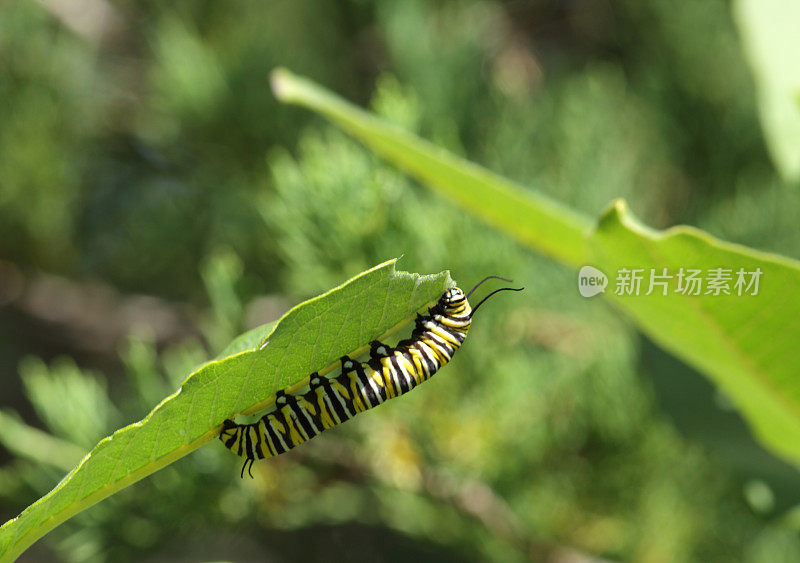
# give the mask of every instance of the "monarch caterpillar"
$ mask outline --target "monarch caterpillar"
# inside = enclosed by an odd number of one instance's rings
[[[472,310],[467,299],[483,283],[491,278],[512,281],[498,276],[488,276],[476,284],[466,295],[457,287],[447,289],[426,315],[417,314],[415,326],[409,339],[402,340],[393,348],[376,340],[370,343],[370,359],[362,364],[345,355],[340,358],[341,374],[335,377],[320,376],[316,371],[310,377],[307,393],[294,395],[281,390],[276,393],[275,408],[253,424],[237,424],[229,419],[225,420],[219,438],[227,448],[245,459],[241,473],[242,479],[246,468],[251,477],[254,460],[279,455],[316,436],[320,433],[390,399],[408,392],[431,377],[449,361],[465,340],[473,315],[484,302],[498,292],[507,290],[520,291],[525,288],[500,288],[490,293]]]

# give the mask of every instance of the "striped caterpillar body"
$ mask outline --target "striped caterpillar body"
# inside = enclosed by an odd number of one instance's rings
[[[457,287],[447,289],[426,315],[418,315],[410,338],[402,341],[392,348],[376,340],[370,343],[370,359],[363,364],[347,356],[340,358],[341,374],[334,377],[324,377],[315,372],[310,377],[309,390],[302,394],[291,394],[281,391],[276,392],[275,408],[255,423],[240,425],[229,419],[224,421],[219,438],[227,448],[245,459],[241,474],[258,459],[279,455],[362,412],[410,391],[431,377],[450,360],[465,340],[474,312],[490,297],[500,291],[525,289],[501,288],[490,293],[472,310],[468,301],[469,295],[485,281],[499,276],[489,276],[477,284],[466,295]]]

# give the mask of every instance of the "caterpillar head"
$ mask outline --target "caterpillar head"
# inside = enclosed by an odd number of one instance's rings
[[[467,302],[467,298],[462,290],[457,287],[453,287],[446,290],[442,295],[437,303],[437,307],[441,313],[448,315],[463,315],[469,313],[469,306]]]
[[[445,307],[452,307],[460,304],[466,299],[464,293],[460,288],[456,287],[452,287],[445,291],[440,300],[440,304]]]

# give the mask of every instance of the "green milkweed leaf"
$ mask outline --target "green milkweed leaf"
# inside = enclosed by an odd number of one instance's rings
[[[635,268],[670,276],[665,296],[662,287],[654,287],[651,294],[647,275],[638,295],[617,294],[614,288],[606,293],[649,336],[663,347],[709,376],[738,407],[762,442],[776,452],[790,459],[800,460],[800,387],[797,376],[800,366],[796,348],[800,335],[800,302],[794,293],[800,285],[800,266],[793,260],[721,241],[698,229],[682,226],[656,232],[639,224],[628,212],[623,202],[618,201],[602,216],[590,241],[591,261],[611,276],[621,270]],[[730,278],[726,292],[718,294],[707,284],[699,288],[699,295],[686,295],[676,290],[681,267],[686,275],[690,269],[701,270],[705,279],[709,270],[722,269]],[[746,274],[758,271],[758,289],[735,286],[740,268]],[[749,284],[753,276],[744,274],[744,282]]]
[[[322,115],[425,184],[457,202],[473,214],[535,249],[571,266],[595,265],[610,277],[623,268],[676,275],[681,267],[706,272],[719,268],[731,270],[732,278],[739,269],[762,272],[758,295],[712,295],[703,288],[700,295],[676,294],[677,280],[673,277],[668,295],[645,294],[649,288],[645,284],[639,295],[615,295],[615,287],[604,293],[652,339],[711,378],[738,407],[762,442],[774,451],[794,461],[800,461],[800,366],[794,343],[800,341],[800,303],[794,291],[800,286],[800,266],[793,260],[721,241],[702,231],[689,227],[677,227],[661,232],[643,227],[628,213],[623,202],[616,202],[592,230],[590,221],[549,200],[374,117],[310,81],[280,68],[273,73],[273,88],[278,99],[306,107]]]
[[[189,453],[217,436],[223,420],[239,413],[252,414],[269,406],[277,389],[304,387],[310,373],[329,366],[344,354],[358,355],[366,351],[368,342],[375,338],[398,330],[413,319],[417,311],[432,304],[453,283],[448,272],[425,276],[395,271],[395,260],[390,260],[363,273],[327,293],[297,305],[276,322],[253,330],[236,339],[218,358],[203,365],[188,377],[177,392],[165,399],[141,421],[121,429],[99,442],[55,488],[0,528],[0,562],[11,561],[41,536],[68,518]]]

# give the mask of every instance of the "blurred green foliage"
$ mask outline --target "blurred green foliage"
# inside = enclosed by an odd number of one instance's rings
[[[652,226],[689,222],[730,240],[800,258],[796,187],[781,180],[768,159],[757,118],[752,84],[725,1],[676,5],[665,0],[565,3],[285,1],[115,5],[117,25],[102,41],[77,33],[38,3],[0,4],[0,256],[33,272],[41,270],[83,281],[101,278],[124,292],[146,292],[196,306],[205,347],[195,339],[158,349],[145,337],[133,337],[122,349],[109,379],[49,350],[20,364],[26,399],[3,400],[3,413],[34,407],[28,422],[44,428],[69,451],[87,447],[120,425],[140,419],[196,366],[249,326],[247,313],[264,294],[287,305],[318,293],[389,257],[404,254],[401,268],[425,273],[448,268],[463,286],[491,273],[525,281],[525,297],[508,296],[483,309],[466,346],[450,366],[408,399],[388,404],[282,457],[256,465],[256,480],[239,482],[236,457],[212,444],[84,513],[54,531],[30,552],[30,560],[140,560],[148,558],[304,559],[309,534],[329,548],[312,555],[360,560],[382,557],[470,560],[540,560],[578,553],[642,561],[705,560],[793,561],[800,557],[797,518],[769,508],[759,484],[745,483],[736,465],[705,443],[683,437],[656,403],[648,360],[635,333],[601,303],[576,297],[572,272],[538,258],[424,190],[343,136],[301,111],[279,106],[269,95],[267,71],[280,63],[308,76],[431,140],[591,214],[619,195]],[[33,453],[5,439],[6,463],[0,470],[0,516],[11,516],[54,485],[65,472],[41,449]],[[692,423],[701,428],[713,405]]]
[[[800,180],[800,79],[800,68],[796,63],[800,50],[800,38],[796,32],[796,24],[800,18],[800,5],[790,0],[737,0],[733,5],[735,17],[742,39],[742,43],[752,70],[757,89],[759,112],[766,144],[775,165],[784,178],[795,182]]]

